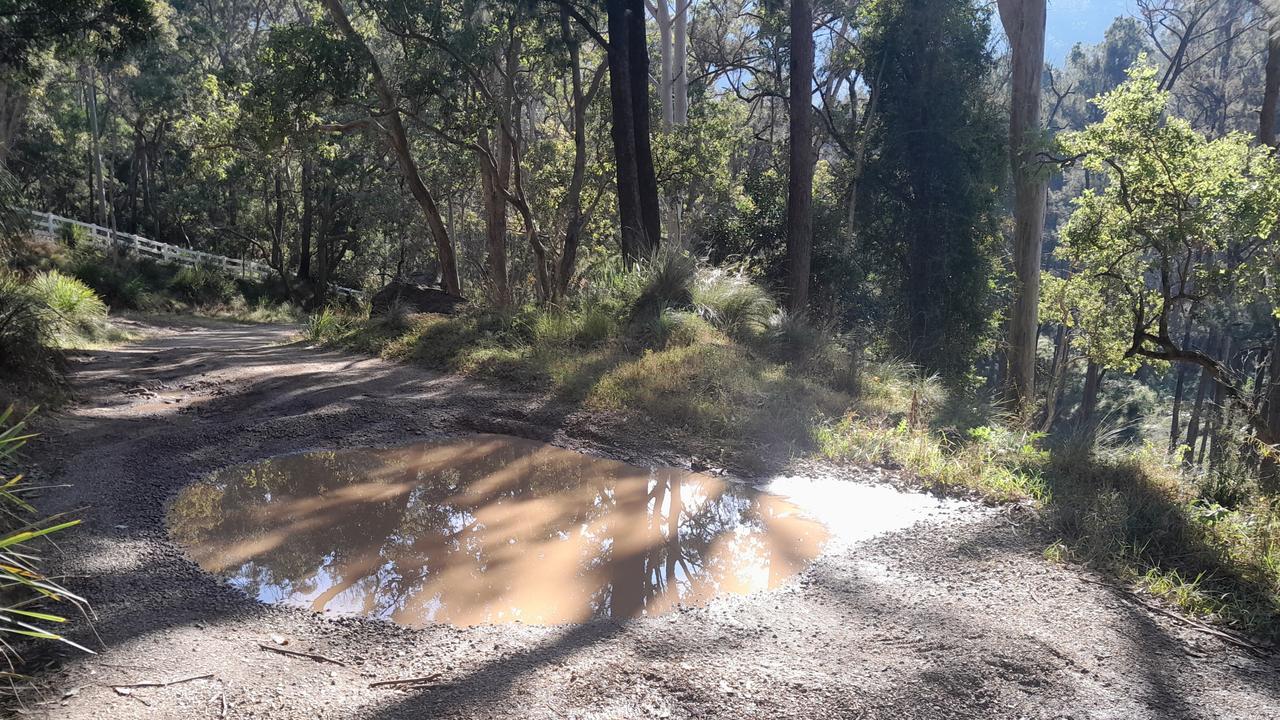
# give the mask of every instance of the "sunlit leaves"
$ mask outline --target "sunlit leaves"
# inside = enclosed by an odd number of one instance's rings
[[[1211,141],[1182,119],[1166,115],[1167,95],[1158,90],[1153,66],[1135,65],[1127,82],[1094,100],[1103,115],[1097,123],[1062,137],[1062,149],[1103,181],[1101,189],[1087,190],[1075,200],[1075,210],[1063,229],[1056,255],[1072,269],[1070,281],[1046,280],[1048,314],[1059,321],[1083,328],[1092,358],[1116,367],[1142,350],[1151,350],[1151,337],[1167,336],[1170,317],[1193,306],[1204,313],[1231,303],[1247,303],[1261,299],[1276,252],[1272,231],[1280,208],[1280,170],[1270,149],[1254,146],[1248,136],[1236,132]],[[1068,311],[1055,310],[1055,302]]]

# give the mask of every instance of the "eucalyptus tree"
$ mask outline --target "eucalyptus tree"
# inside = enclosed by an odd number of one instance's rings
[[[462,290],[454,245],[443,220],[435,198],[423,179],[404,124],[400,102],[400,95],[383,69],[382,64],[362,34],[355,29],[341,0],[322,0],[333,25],[361,59],[377,100],[377,106],[371,106],[367,118],[340,128],[345,130],[354,127],[373,127],[385,134],[397,160],[402,176],[424,217],[435,245],[442,286],[447,293],[461,297]]]
[[[999,15],[1009,42],[1011,58],[1011,94],[1008,142],[1014,189],[1012,250],[1015,282],[1013,303],[1010,309],[1007,348],[1008,376],[1006,385],[1010,399],[1021,409],[1034,398],[1040,271],[1047,191],[1045,172],[1040,168],[1036,155],[1040,141],[1041,80],[1043,72],[1046,16],[1046,0],[998,0]]]

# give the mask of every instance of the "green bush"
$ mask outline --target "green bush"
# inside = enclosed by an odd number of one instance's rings
[[[92,248],[80,246],[75,249],[68,272],[93,289],[110,307],[120,309],[144,309],[149,303],[148,279],[140,266],[123,259],[113,257]]]
[[[107,306],[94,290],[77,278],[65,275],[55,270],[42,273],[36,276],[29,282],[28,287],[34,298],[43,304],[49,310],[51,325],[63,332],[92,335],[98,331],[107,313]]]
[[[53,382],[59,376],[60,358],[50,347],[53,341],[53,333],[47,321],[42,304],[18,277],[0,270],[0,367],[6,371],[2,374],[9,380],[25,380],[41,383]]]
[[[59,227],[57,235],[59,240],[70,248],[78,248],[86,245],[88,241],[89,235],[87,230],[81,226],[70,223],[64,223]]]
[[[330,307],[326,307],[311,316],[307,320],[305,332],[307,338],[315,342],[326,342],[336,340],[348,331],[352,323],[352,319],[340,312]]]
[[[237,294],[236,284],[232,278],[219,269],[205,266],[184,267],[169,281],[169,289],[181,300],[199,306],[223,305],[229,303]]]
[[[657,322],[663,310],[667,308],[684,309],[692,306],[693,300],[692,286],[697,272],[697,263],[693,257],[680,250],[665,250],[652,259],[640,263],[634,272],[641,288],[630,308],[629,324],[634,327],[640,327]]]
[[[734,338],[746,338],[758,336],[766,329],[777,310],[777,304],[765,289],[740,273],[731,274],[721,269],[703,269],[698,272],[692,287],[692,301],[699,313],[715,326]]]

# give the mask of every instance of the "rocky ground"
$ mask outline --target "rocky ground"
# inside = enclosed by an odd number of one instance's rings
[[[165,505],[182,486],[218,468],[304,449],[394,444],[418,438],[481,431],[524,435],[623,459],[679,464],[690,460],[614,418],[581,414],[545,401],[402,365],[309,347],[289,327],[172,323],[145,326],[146,340],[74,358],[76,404],[44,421],[45,434],[29,453],[46,479],[68,486],[50,491],[44,510],[78,509],[87,522],[60,541],[71,589],[93,600],[94,621],[73,634],[99,654],[56,653],[32,659],[45,689],[25,695],[20,714],[54,718],[780,718],[1280,718],[1280,664],[1163,613],[1085,570],[1045,562],[1041,551],[1051,541],[1026,514],[978,508],[859,544],[834,547],[785,588],[659,617],[552,628],[517,626],[415,629],[257,604],[195,567],[167,537],[163,522]],[[259,644],[339,661],[315,660],[262,649]],[[846,471],[852,483],[879,475],[869,471]],[[375,683],[410,676],[424,679],[400,686]]]

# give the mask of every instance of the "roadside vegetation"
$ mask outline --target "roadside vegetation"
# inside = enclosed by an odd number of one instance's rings
[[[56,242],[33,240],[27,242],[16,264],[28,270],[54,269],[77,278],[95,291],[113,312],[132,311],[154,314],[185,314],[257,322],[294,322],[302,316],[299,308],[288,300],[289,294],[278,278],[263,280],[234,277],[215,267],[170,265],[90,245],[79,227],[65,227]]]
[[[1280,640],[1280,516],[1243,465],[1198,469],[1156,447],[1155,439],[1168,420],[1143,386],[1116,388],[1102,398],[1095,418],[1065,416],[1047,431],[1027,430],[991,406],[963,403],[966,392],[903,361],[878,356],[874,345],[791,316],[748,276],[705,265],[682,253],[667,253],[628,272],[616,267],[585,277],[581,294],[561,308],[531,304],[505,312],[485,304],[452,316],[414,313],[406,304],[393,303],[384,314],[370,315],[369,308],[329,307],[311,315],[304,329],[308,340],[547,394],[571,407],[623,415],[693,455],[753,472],[766,472],[793,458],[901,467],[907,481],[923,489],[995,503],[1022,503],[1044,518],[1052,536],[1045,549],[1047,559],[1088,564],[1191,612],[1255,635]],[[1066,380],[1068,395],[1084,392],[1078,372]],[[1052,346],[1044,346],[1041,362],[1052,365]]]
[[[62,642],[85,652],[93,652],[59,634],[58,627],[68,622],[67,614],[84,612],[86,600],[65,589],[47,570],[49,538],[77,525],[80,521],[65,515],[44,516],[32,504],[32,495],[39,490],[26,480],[20,470],[22,446],[35,435],[28,432],[25,421],[14,416],[13,408],[0,412],[0,695],[6,696],[24,686],[29,678],[18,672],[25,649],[38,642]]]
[[[10,111],[0,141],[0,349],[6,383],[56,387],[63,349],[110,341],[106,312],[194,313],[243,320],[299,320],[311,341],[513,386],[632,426],[708,462],[762,473],[796,459],[896,466],[919,487],[1024,507],[1046,534],[1045,557],[1093,566],[1192,612],[1260,636],[1280,637],[1280,230],[1280,50],[1275,3],[1167,0],[1139,3],[1094,45],[1078,44],[1058,64],[1045,63],[1045,0],[880,0],[858,3],[636,2],[474,3],[459,2],[226,0],[225,20],[212,22],[202,4],[123,0],[57,3],[17,0],[20,12],[0,13],[0,82]],[[7,218],[34,208],[272,267],[272,280],[247,282],[204,267],[178,269],[94,249],[70,228],[54,243],[26,243]],[[334,283],[375,294],[390,282],[462,309],[456,315],[424,314],[401,302],[380,311],[325,301]]]
[[[169,266],[92,247],[69,229],[57,243],[30,238],[19,225],[5,248],[8,260],[0,271],[0,399],[0,403],[26,405],[59,403],[64,397],[64,351],[100,348],[129,340],[129,334],[109,322],[108,313],[184,314],[248,322],[293,322],[301,316],[299,308],[283,300],[272,283],[234,278],[215,268]]]

